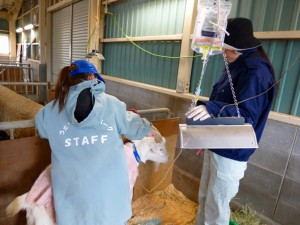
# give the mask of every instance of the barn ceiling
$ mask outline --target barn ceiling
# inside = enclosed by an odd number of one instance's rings
[[[15,0],[0,0],[0,11],[4,11],[8,12],[9,11],[13,8]]]
[[[22,4],[23,0],[0,0],[0,18],[4,18],[11,19],[14,17],[16,18]]]

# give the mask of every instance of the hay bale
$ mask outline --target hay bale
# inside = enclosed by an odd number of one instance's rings
[[[43,105],[37,103],[25,97],[20,95],[13,91],[1,85],[0,86],[0,91],[1,95],[0,102],[0,122],[18,121],[23,120],[29,120],[34,119],[36,114]],[[16,129],[14,133],[14,137],[16,138],[34,136],[35,134],[35,128],[24,128],[22,129]]]

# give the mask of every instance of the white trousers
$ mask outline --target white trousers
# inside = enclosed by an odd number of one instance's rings
[[[208,150],[205,150],[204,157],[203,166],[199,190],[198,199],[199,204],[197,216],[195,225],[228,225],[230,220],[230,208],[229,204],[233,197],[234,198],[238,191],[240,179],[244,178],[244,173],[247,167],[247,162],[241,162],[229,159],[218,155]]]

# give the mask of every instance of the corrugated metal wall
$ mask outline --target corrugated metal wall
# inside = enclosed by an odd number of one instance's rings
[[[7,20],[5,19],[0,19],[0,31],[9,31],[9,24]]]
[[[181,34],[183,27],[184,16],[186,0],[130,0],[123,3],[113,5],[109,6],[109,12],[113,13],[118,22],[123,29],[125,33],[129,36],[137,37],[138,36],[155,36],[164,35]],[[117,26],[115,25],[110,16],[109,15],[106,19],[105,34],[105,38],[113,38],[124,37],[121,33]]]
[[[184,13],[186,0],[132,0],[120,4],[116,4],[109,7],[109,12],[113,13],[116,19],[127,35],[132,37],[147,36],[155,36],[181,34],[183,29]],[[104,48],[104,52],[105,60],[103,66],[103,73],[122,78],[173,89],[176,89],[176,87],[179,59],[174,59],[161,58],[145,53],[128,42],[123,43],[105,43]],[[178,57],[180,54],[181,43],[177,41],[151,41],[147,42],[137,42],[138,45],[150,52],[161,55],[172,56]],[[113,21],[111,16],[106,16],[105,38],[119,38],[124,37],[121,32]]]
[[[143,36],[169,35],[182,33],[186,0],[130,0],[109,6],[109,12],[113,13],[126,34],[134,37]],[[128,42],[122,43],[104,43],[104,55],[106,59],[103,65],[103,73],[113,76],[169,88],[176,89],[176,84],[179,59],[163,59],[148,55],[138,49]],[[300,0],[231,0],[233,6],[231,11],[229,17],[236,17],[240,16],[249,18],[253,21],[254,31],[275,31],[296,30],[300,29],[299,17],[300,11]],[[300,111],[299,107],[300,99],[300,68],[299,59],[282,79],[277,97],[273,107],[273,111],[300,116]],[[271,61],[274,65],[277,81],[281,78],[286,70],[290,67],[300,51],[300,42],[298,38],[297,40],[262,40],[265,49],[269,55]],[[212,86],[218,78],[224,66],[223,60],[221,56],[213,56],[209,61],[205,77],[202,83],[202,96],[209,96]],[[159,41],[155,42],[136,42],[151,52],[163,55],[180,56],[180,42],[176,41],[164,42]],[[194,93],[198,81],[202,66],[202,62],[200,58],[194,58],[190,84],[190,92]],[[110,16],[106,16],[105,38],[115,38],[124,37],[121,32],[112,20]]]
[[[292,64],[300,52],[300,39],[296,40],[263,40],[263,46],[268,53],[275,70],[277,80],[282,79],[280,83],[279,89],[275,103],[273,107],[273,111],[284,113],[297,116],[300,116],[300,111],[299,107],[300,103],[300,69],[299,58],[292,68],[288,72],[284,78],[282,78],[285,72]],[[235,7],[231,12],[232,17],[241,16],[252,18],[254,31],[275,31],[300,30],[300,0],[248,0],[246,1],[238,0],[231,1]]]
[[[176,85],[178,69],[178,60],[163,58],[159,58],[148,54],[129,43],[120,42],[122,43],[105,43],[104,50],[105,61],[110,63],[103,63],[103,73],[121,78],[140,82],[172,89],[176,89]],[[162,55],[168,55],[179,56],[180,50],[180,42],[167,41],[165,42],[138,42],[139,46],[151,52]]]

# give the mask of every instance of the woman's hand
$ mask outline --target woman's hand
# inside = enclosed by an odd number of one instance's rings
[[[187,118],[193,118],[194,121],[199,120],[201,121],[211,117],[207,110],[205,105],[201,105],[194,107],[189,110],[186,114]]]

